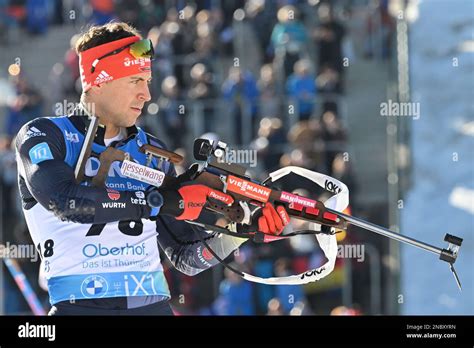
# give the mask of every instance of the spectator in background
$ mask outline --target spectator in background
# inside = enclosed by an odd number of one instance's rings
[[[293,308],[295,303],[304,301],[304,295],[303,290],[301,285],[276,285],[275,288],[276,297],[281,305],[282,312],[285,314],[289,314]],[[279,258],[275,263],[275,277],[283,277],[290,276],[293,272],[290,268],[290,261],[286,258]]]
[[[151,28],[151,27],[157,23],[162,23],[166,14],[164,6],[160,1],[153,0],[147,1],[125,0],[114,0],[115,6],[114,8],[118,18],[122,21],[131,24],[142,32],[148,32]]]
[[[343,68],[342,42],[345,35],[345,29],[343,25],[334,18],[332,9],[330,4],[324,3],[318,7],[318,15],[321,24],[313,31],[312,35],[316,42],[318,49],[318,53],[319,57],[318,62],[320,68],[330,63],[340,75],[343,73],[344,66]]]
[[[273,266],[275,258],[275,251],[270,249],[272,248],[265,244],[261,245],[255,245],[255,249],[253,269],[254,272],[257,277],[268,278],[273,277]],[[255,284],[256,302],[257,314],[263,314],[267,309],[267,305],[270,300],[274,297],[274,292],[275,290],[273,285],[263,284]],[[273,247],[277,245],[275,242],[272,246]]]
[[[213,70],[214,53],[213,51],[214,47],[214,43],[210,37],[204,37],[200,38],[197,38],[193,46],[194,52],[187,55],[185,59],[186,66],[193,66],[197,64],[201,64],[205,66],[206,71],[211,78],[214,71]],[[186,79],[186,83],[188,83],[190,79]]]
[[[66,12],[64,8],[63,0],[53,0],[51,17],[51,24],[58,25],[64,25],[64,15]]]
[[[275,298],[272,298],[268,303],[266,316],[267,315],[272,316],[280,316],[285,314],[284,311],[283,307],[279,299]]]
[[[27,28],[30,34],[45,34],[48,29],[49,20],[48,5],[48,0],[27,0],[26,5],[26,20]]]
[[[322,102],[322,113],[328,111],[332,111],[337,115],[339,110],[338,107],[338,99],[339,95],[343,92],[339,73],[329,64],[325,64],[320,70],[320,72],[316,80],[317,88],[321,96]]]
[[[204,127],[206,132],[215,131],[213,128],[214,122],[214,111],[215,99],[217,96],[214,88],[212,75],[208,72],[206,67],[204,64],[198,63],[193,66],[190,73],[191,79],[191,85],[188,94],[189,99],[194,103],[200,102],[199,105],[203,113]]]
[[[354,202],[357,195],[357,188],[356,179],[349,161],[343,153],[338,153],[334,158],[331,168],[331,176],[340,181],[346,184],[348,188],[351,195],[351,206],[358,206]]]
[[[74,48],[78,35],[74,35],[70,41],[70,49],[66,51],[63,62],[54,63],[48,78],[49,83],[47,101],[48,108],[51,107],[53,114],[57,116],[61,116],[73,111],[71,110],[64,110],[64,105],[62,101],[73,102],[79,102],[81,84],[79,68],[79,58]],[[58,107],[58,102],[61,107]]]
[[[243,121],[247,121],[251,123],[246,125],[246,130],[250,131],[251,136],[254,137],[254,123],[256,119],[258,107],[258,99],[259,93],[256,82],[251,73],[247,71],[243,71],[238,67],[231,67],[227,78],[224,82],[222,88],[223,97],[228,104],[228,110],[230,110],[230,118],[234,120],[234,129],[235,133],[234,137],[237,144],[243,144],[242,131]]]
[[[208,41],[209,52],[215,49],[215,43],[216,43],[222,28],[222,19],[219,11],[214,11],[202,10],[197,13],[196,18],[196,35],[199,40],[204,40]]]
[[[279,9],[277,14],[278,22],[273,29],[271,37],[271,45],[269,49],[274,54],[275,58],[274,62],[278,70],[279,76],[281,76],[281,81],[285,81],[290,74],[296,61],[298,61],[306,52],[306,48],[308,37],[305,26],[299,21],[297,14],[297,9],[293,6],[288,5]]]
[[[293,251],[288,240],[281,241],[269,244],[264,243],[252,245],[254,252],[252,260],[252,270],[257,277],[268,278],[273,277],[275,272],[274,267],[275,260],[284,257],[293,257]],[[274,285],[262,284],[255,284],[256,306],[257,314],[264,314],[267,310],[268,302],[275,297],[276,289]]]
[[[221,1],[221,31],[219,36],[220,50],[224,57],[230,58],[235,56],[234,47],[233,41],[235,36],[235,31],[233,27],[233,20],[235,11],[240,8],[244,7],[246,0],[236,0],[232,1]]]
[[[1,221],[4,225],[0,227],[9,237],[12,233],[12,226],[16,226],[15,225],[19,216],[17,208],[16,210],[18,200],[16,187],[17,183],[16,177],[17,175],[15,153],[11,147],[11,137],[7,136],[0,136],[0,180],[1,190],[0,190],[2,202],[2,212],[1,210],[2,217]],[[9,241],[8,237],[3,241],[0,242]]]
[[[338,72],[333,68],[331,64],[324,64],[321,68],[317,77],[316,82],[318,90],[320,91],[323,97],[333,94],[338,94],[342,93],[342,87],[340,81],[340,76]]]
[[[305,121],[311,117],[314,107],[314,101],[316,97],[316,89],[315,78],[311,72],[311,65],[310,61],[306,59],[303,59],[296,62],[294,66],[294,74],[288,77],[287,86],[287,94],[291,102],[296,104],[296,109],[298,113],[298,120]]]
[[[111,10],[116,12],[118,17],[123,21],[127,23],[132,25],[138,29],[142,29],[143,28],[138,28],[137,24],[139,23],[139,19],[142,14],[143,9],[144,1],[126,0],[115,0],[115,6],[111,6],[112,7],[105,10],[109,11]],[[110,7],[110,2],[106,2],[108,7]]]
[[[0,0],[0,44],[14,42],[17,38],[17,34],[20,22],[24,19],[25,15],[25,11],[24,6],[15,6],[8,0]]]
[[[282,125],[282,121],[278,118],[263,118],[260,122],[260,127],[258,131],[258,136],[251,144],[251,148],[257,150],[258,158],[258,163],[263,163],[262,171],[271,172],[279,168],[279,158],[285,153],[286,133]]]
[[[193,45],[193,52],[188,54],[187,59],[191,61],[191,65],[199,63],[205,64],[209,72],[213,72],[213,63],[216,59],[218,37],[222,28],[221,18],[218,11],[210,12],[212,11],[203,10],[196,14],[196,34],[197,36]]]
[[[371,2],[371,11],[368,15],[366,24],[367,36],[365,47],[365,58],[371,58],[375,55],[385,59],[389,58],[391,55],[392,38],[395,27],[394,19],[390,15],[388,11],[388,0],[376,0]],[[380,47],[380,50],[376,49]],[[381,52],[376,52],[381,50]]]
[[[246,19],[251,23],[257,38],[260,50],[264,56],[263,61],[267,63],[271,62],[274,53],[266,49],[270,46],[270,42],[272,31],[276,21],[277,8],[278,4],[274,1],[254,0],[248,0],[245,5]]]
[[[290,130],[288,134],[288,140],[295,150],[286,158],[292,164],[287,164],[284,160],[281,164],[282,166],[291,165],[301,166],[319,172],[326,172],[324,157],[325,153],[325,144],[321,136],[321,128],[319,122],[315,120],[309,121],[301,121],[295,124]]]
[[[180,13],[180,17],[178,19],[178,12],[173,8],[168,11],[166,22],[162,24],[165,25],[169,36],[173,54],[171,58],[171,62],[173,65],[173,74],[177,79],[179,88],[183,90],[186,88],[186,66],[185,57],[194,51],[194,44],[197,38],[195,15],[195,9],[191,6],[187,5]]]
[[[165,133],[168,137],[169,146],[173,149],[175,149],[183,146],[182,140],[184,139],[182,135],[186,133],[184,118],[184,112],[185,108],[180,107],[179,103],[180,97],[180,91],[177,80],[174,76],[167,76],[162,83],[162,92],[158,100],[160,122],[162,120],[165,129]]]
[[[13,101],[8,107],[7,112],[6,129],[6,133],[12,138],[16,135],[21,127],[26,123],[32,120],[42,114],[43,98],[38,90],[28,83],[25,77],[21,76],[13,77],[13,82],[16,92],[16,96]]]
[[[260,78],[257,83],[260,95],[260,104],[259,113],[262,118],[266,117],[270,117],[279,116],[281,113],[282,104],[281,106],[281,99],[278,94],[278,89],[274,74],[273,68],[271,64],[266,64],[261,67],[260,72]]]
[[[114,0],[88,0],[92,8],[92,13],[90,21],[93,24],[98,25],[102,25],[114,20],[116,18],[115,11],[115,7]]]
[[[77,39],[80,37],[77,33],[76,35],[72,36],[70,42],[70,49],[65,53],[64,60],[64,64],[69,72],[72,81],[74,81],[70,87],[71,90],[75,89],[73,90],[77,95],[79,90],[76,86],[79,82],[80,77],[79,62],[79,57],[74,49],[76,44]]]
[[[0,228],[4,233],[0,236],[0,244],[7,242],[17,245],[32,244],[31,238],[29,237],[24,220],[21,214],[21,203],[19,199],[17,179],[17,170],[15,153],[11,145],[11,137],[7,136],[0,136],[0,197],[2,206],[0,222],[3,224]],[[5,267],[4,274],[3,290],[3,298],[0,299],[5,305],[3,314],[16,315],[28,313],[29,309],[27,304],[22,294],[9,271]],[[17,259],[22,270],[39,296],[43,299],[44,293],[39,294],[36,281],[30,281],[36,277],[39,264],[32,262],[31,259]]]
[[[163,80],[168,76],[173,75],[173,66],[171,60],[173,53],[173,49],[171,43],[171,38],[172,34],[169,33],[166,26],[163,24],[160,26],[155,26],[150,29],[148,33],[147,38],[151,40],[155,49],[155,56],[152,62],[152,70],[156,77],[152,80],[151,89],[152,95],[157,95],[160,93]]]
[[[332,164],[336,155],[344,149],[346,144],[347,139],[347,135],[345,130],[341,123],[334,113],[330,111],[326,111],[323,115],[321,119],[321,127],[322,133],[321,135],[323,140],[326,144],[325,163],[329,171],[332,167]]]
[[[251,283],[243,279],[238,275],[226,268],[224,272],[225,278],[221,283],[219,287],[219,297],[216,302],[215,306],[219,308],[220,314],[227,315],[256,315],[253,303],[253,287]],[[233,262],[232,267],[238,267]]]

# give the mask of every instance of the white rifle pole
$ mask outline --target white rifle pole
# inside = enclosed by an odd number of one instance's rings
[[[97,130],[99,123],[98,117],[89,113],[84,106],[81,105],[82,108],[89,117],[90,121],[86,134],[76,166],[74,171],[76,182],[79,183],[84,179],[85,168],[87,160],[90,156],[92,148],[92,144],[94,140]]]

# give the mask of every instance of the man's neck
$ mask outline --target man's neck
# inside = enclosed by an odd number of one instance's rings
[[[107,121],[107,117],[99,110],[94,110],[94,114],[90,109],[89,111],[88,105],[91,105],[85,99],[81,99],[82,108],[85,110],[87,115],[91,117],[95,116],[99,118],[99,125],[101,126],[105,126],[105,131],[104,138],[107,139],[113,138],[117,136],[120,132],[121,131],[121,127],[116,126],[113,124]]]
[[[120,133],[121,129],[122,128],[109,124],[103,124],[106,128],[104,136],[105,139],[109,139],[115,137]]]

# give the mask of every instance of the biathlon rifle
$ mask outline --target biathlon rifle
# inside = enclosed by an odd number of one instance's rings
[[[269,278],[261,278],[236,270],[221,260],[202,238],[200,238],[214,257],[230,270],[251,281],[266,284],[301,284],[320,279],[331,273],[334,268],[337,251],[337,244],[334,231],[346,230],[349,224],[360,227],[366,230],[438,255],[441,260],[447,262],[460,290],[461,283],[454,267],[463,239],[449,234],[445,235],[444,240],[449,245],[445,248],[440,248],[393,231],[342,212],[347,206],[349,201],[349,192],[345,184],[329,176],[302,168],[293,166],[282,168],[270,174],[262,183],[256,182],[246,175],[246,168],[234,163],[225,163],[227,145],[223,142],[196,138],[193,149],[195,160],[202,162],[192,164],[186,172],[177,177],[166,176],[163,172],[148,167],[154,158],[159,162],[166,161],[176,164],[181,162],[183,158],[178,154],[148,144],[141,146],[141,151],[147,155],[147,166],[135,163],[128,153],[111,147],[107,148],[100,156],[101,167],[97,175],[93,178],[93,186],[103,186],[111,163],[115,161],[122,161],[122,175],[159,187],[178,187],[183,184],[201,184],[226,193],[235,199],[230,207],[219,202],[209,200],[204,208],[220,215],[239,226],[247,226],[247,228],[238,228],[233,231],[219,226],[202,223],[198,221],[185,221],[190,224],[199,226],[208,230],[243,238],[250,238],[257,242],[267,243],[304,234],[315,234],[318,241],[328,261],[322,266],[297,275]],[[283,205],[290,217],[305,220],[315,225],[313,230],[296,231],[282,235],[272,235],[261,232],[249,232],[251,209],[259,209],[266,201],[276,206]],[[276,189],[272,184],[291,173],[302,176],[330,192],[334,195],[324,202]],[[93,118],[89,127],[90,133],[83,145],[83,155],[76,165],[76,178],[80,179],[87,154],[90,149],[92,141],[88,142],[97,126],[97,120]],[[156,191],[152,191],[147,197],[149,206],[158,207],[163,204],[162,196]]]
[[[162,186],[169,185],[173,187],[180,182],[191,182],[195,184],[201,184],[226,193],[234,197],[234,203],[228,207],[219,202],[208,202],[205,208],[224,217],[233,223],[242,223],[247,219],[246,206],[261,207],[264,203],[269,202],[276,206],[283,205],[290,217],[303,220],[323,226],[313,231],[304,230],[278,236],[257,232],[232,232],[219,226],[209,225],[193,221],[187,222],[212,230],[245,238],[251,238],[255,241],[266,243],[303,234],[325,234],[332,235],[335,231],[346,230],[349,224],[360,227],[366,230],[438,255],[441,260],[447,262],[459,288],[461,291],[461,283],[454,267],[463,239],[449,234],[445,235],[444,240],[449,245],[445,248],[440,248],[401,234],[342,212],[348,204],[348,189],[343,183],[331,177],[302,168],[292,166],[283,168],[271,173],[267,179],[260,183],[256,182],[246,175],[246,168],[234,163],[225,163],[227,145],[220,141],[213,141],[206,139],[196,139],[194,145],[194,158],[204,164],[195,163],[183,174],[177,178],[165,177]],[[277,189],[271,187],[274,183],[290,173],[296,174],[310,180],[334,194],[326,203]],[[170,161],[176,164],[181,160],[180,156],[168,151],[151,146],[145,144],[143,151],[161,161]],[[156,206],[163,204],[158,195],[149,195],[148,199],[149,205]],[[321,275],[321,268],[305,273],[308,277]],[[327,202],[336,197],[332,202],[333,207]],[[320,244],[326,240],[318,238]],[[328,247],[326,251],[321,244],[328,258]]]

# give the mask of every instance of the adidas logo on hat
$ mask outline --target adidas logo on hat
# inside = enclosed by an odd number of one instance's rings
[[[94,83],[97,84],[103,83],[109,81],[113,79],[113,76],[110,76],[106,71],[102,70],[98,75],[95,80]]]

